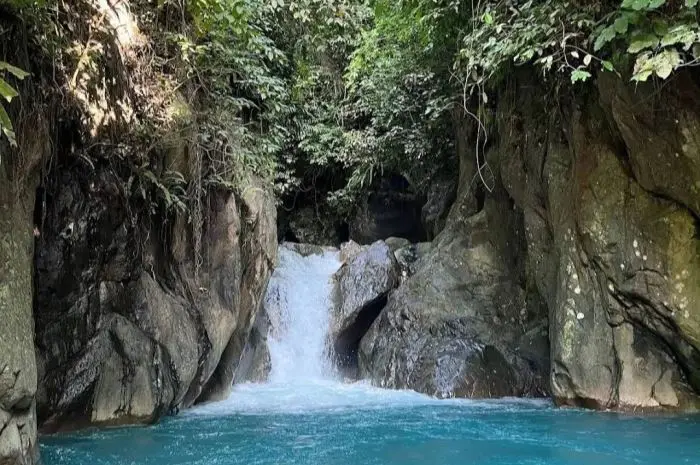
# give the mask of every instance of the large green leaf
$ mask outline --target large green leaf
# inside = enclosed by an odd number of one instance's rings
[[[656,48],[659,44],[659,38],[655,34],[647,33],[641,33],[643,34],[638,34],[632,37],[628,50],[629,53],[637,53],[643,50],[648,49],[652,49]]]
[[[594,46],[594,51],[598,51],[606,44],[611,41],[615,38],[617,34],[615,28],[612,26],[610,26],[605,28],[600,32],[595,41]]]
[[[654,68],[655,72],[660,78],[665,79],[669,77],[673,70],[674,70],[683,62],[677,50],[670,47],[654,57]]]
[[[5,135],[9,140],[11,145],[16,145],[15,136],[12,125],[11,120],[4,107],[0,102],[0,127]]]
[[[3,79],[0,77],[0,96],[9,102],[15,97],[19,96],[18,95],[17,91]]]
[[[625,14],[616,19],[613,25],[615,32],[619,34],[623,34],[627,32],[628,26],[629,25],[628,18]]]
[[[647,9],[649,8],[650,0],[623,0],[621,7],[624,9],[630,9],[638,11]]]
[[[684,48],[689,49],[697,40],[697,33],[689,24],[683,24],[672,28],[661,38],[661,46],[664,47],[677,44],[683,44]]]
[[[11,65],[3,61],[0,61],[0,70],[4,70],[9,72],[19,79],[22,80],[31,74],[21,69]]]

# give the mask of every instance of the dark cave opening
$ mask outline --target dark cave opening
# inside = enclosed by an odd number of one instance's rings
[[[386,305],[388,296],[385,294],[370,302],[363,307],[359,312],[354,322],[340,333],[334,342],[333,346],[336,364],[344,378],[357,379],[359,374],[358,371],[358,354],[360,342],[369,329]]]

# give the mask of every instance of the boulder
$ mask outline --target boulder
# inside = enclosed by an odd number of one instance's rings
[[[334,311],[332,315],[330,329],[330,339],[338,365],[348,377],[353,377],[357,364],[357,348],[360,340],[381,310],[390,291],[399,284],[399,266],[390,248],[383,241],[377,241],[360,252],[342,266],[335,276],[336,283]]]
[[[492,225],[499,224],[507,231],[509,221],[497,215],[500,209],[495,205],[476,215],[464,218],[452,217],[415,274],[409,278],[389,296],[387,304],[360,343],[359,354],[359,375],[382,387],[410,389],[440,397],[491,397],[547,395],[548,347],[544,346],[526,353],[518,351],[518,342],[525,339],[530,328],[541,325],[547,310],[530,313],[526,311],[524,290],[520,287],[506,246],[497,240],[499,234],[491,233]]]

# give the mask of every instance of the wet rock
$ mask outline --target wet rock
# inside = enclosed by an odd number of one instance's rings
[[[331,246],[325,246],[314,244],[306,243],[284,242],[280,245],[289,250],[291,250],[305,257],[311,255],[321,255],[327,252],[332,251],[336,251],[337,249]]]
[[[271,368],[271,361],[267,341],[270,325],[270,320],[263,306],[256,319],[256,321],[248,339],[236,371],[234,379],[234,383],[250,382],[263,382],[267,381]]]
[[[530,315],[524,313],[524,292],[519,286],[506,253],[507,247],[494,240],[499,235],[490,233],[493,223],[505,228],[510,223],[497,214],[501,210],[494,205],[476,215],[466,218],[453,217],[439,237],[417,271],[389,296],[387,304],[360,343],[359,358],[360,375],[383,387],[412,389],[441,397],[487,397],[544,395],[547,391],[546,380],[548,366],[546,348],[539,355],[541,367],[533,366],[517,351],[517,341],[525,337],[528,328],[542,321],[542,313]]]
[[[348,241],[341,244],[340,249],[340,259],[343,263],[347,263],[360,253],[366,250],[367,246],[363,246],[353,241]]]
[[[330,338],[338,364],[348,376],[353,377],[357,362],[357,348],[360,340],[383,307],[389,292],[399,284],[399,267],[390,248],[383,241],[378,241],[363,250],[345,264],[334,276],[337,283],[334,309],[331,321]]]

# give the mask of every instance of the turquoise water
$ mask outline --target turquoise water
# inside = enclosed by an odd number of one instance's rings
[[[320,382],[303,386],[275,385],[240,385],[227,401],[207,405],[149,427],[134,427],[43,437],[41,449],[45,465],[417,465],[611,465],[646,464],[655,465],[700,464],[700,417],[647,417],[555,409],[543,401],[440,401],[409,392],[385,391],[360,384],[347,385]]]

